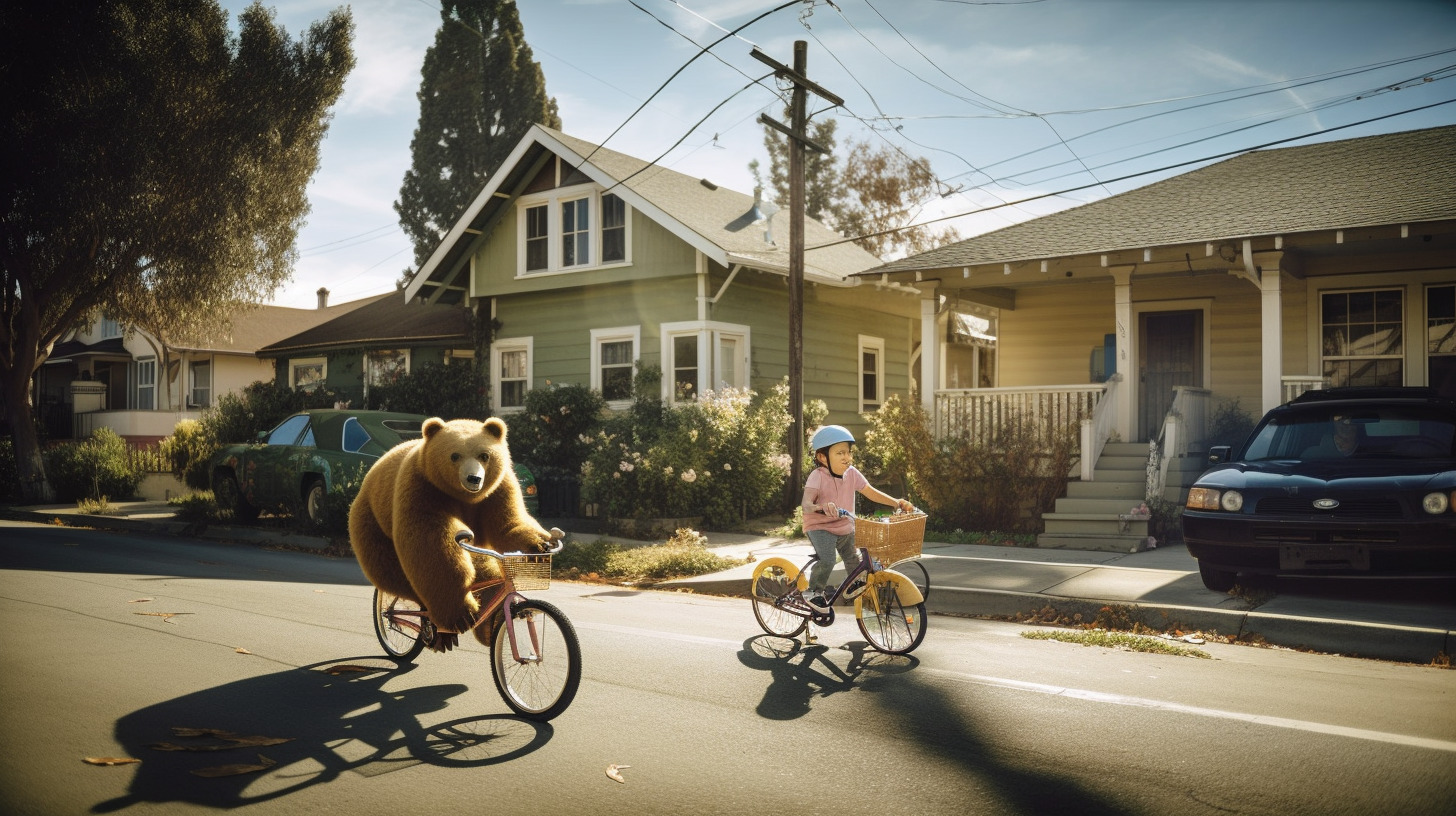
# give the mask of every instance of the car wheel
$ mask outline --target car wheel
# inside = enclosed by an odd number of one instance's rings
[[[312,526],[322,526],[326,520],[326,512],[325,503],[327,492],[324,480],[315,476],[306,483],[303,496],[305,515]]]
[[[213,493],[219,516],[222,520],[243,523],[251,523],[257,519],[260,510],[247,502],[233,473],[229,471],[214,473],[213,484]]]
[[[1227,570],[1215,568],[1200,561],[1199,566],[1200,575],[1203,583],[1207,589],[1219,592],[1227,592],[1234,587],[1237,575],[1236,571]]]

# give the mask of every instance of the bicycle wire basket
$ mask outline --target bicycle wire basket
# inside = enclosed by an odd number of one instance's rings
[[[552,554],[509,554],[502,557],[503,567],[511,579],[516,590],[545,590],[550,588]]]
[[[915,512],[876,518],[855,518],[856,546],[864,548],[883,564],[890,565],[903,560],[918,558],[921,554],[927,518],[925,513]]]

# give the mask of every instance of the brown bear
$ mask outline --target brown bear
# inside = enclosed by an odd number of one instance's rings
[[[455,634],[470,628],[479,612],[479,603],[467,587],[501,571],[495,559],[463,550],[456,542],[458,532],[472,532],[476,545],[504,552],[542,552],[554,538],[526,510],[506,442],[506,426],[500,419],[476,420],[431,418],[423,423],[421,438],[400,444],[381,457],[367,473],[349,515],[350,542],[365,575],[378,588],[422,604],[441,634],[431,648],[446,650],[455,644]],[[477,628],[476,638],[488,645],[489,633]]]

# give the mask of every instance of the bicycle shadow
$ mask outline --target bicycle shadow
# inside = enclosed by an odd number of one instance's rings
[[[904,673],[919,664],[918,659],[908,655],[887,655],[874,650],[866,642],[852,642],[840,647],[851,654],[848,664],[842,668],[828,658],[830,647],[817,644],[805,645],[794,639],[762,634],[747,639],[738,655],[741,663],[749,668],[771,672],[771,681],[756,709],[757,713],[766,719],[789,720],[804,716],[810,711],[812,699],[858,688],[872,691],[883,676]]]
[[[477,768],[517,759],[545,746],[554,733],[550,725],[499,714],[429,722],[468,688],[461,683],[386,690],[385,685],[415,668],[371,655],[323,662],[218,686],[134,711],[117,720],[113,735],[129,756],[143,759],[126,794],[94,805],[92,813],[114,812],[141,803],[185,802],[221,808],[230,808],[274,800],[351,772],[374,777],[420,764]],[[258,747],[233,747],[222,751],[198,750],[206,745],[230,745],[225,738],[178,735],[175,729],[218,729],[244,737],[288,738],[288,742]],[[205,779],[193,772],[220,765],[276,763],[259,772]],[[160,751],[152,747],[162,742],[191,749]]]

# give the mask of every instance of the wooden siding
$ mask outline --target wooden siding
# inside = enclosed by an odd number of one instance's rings
[[[1114,333],[1114,285],[1108,280],[1055,286],[1030,287],[1017,291],[1015,310],[1001,310],[998,330],[998,387],[1014,387],[1089,383],[1089,358],[1093,348],[1103,344],[1105,334]]]

